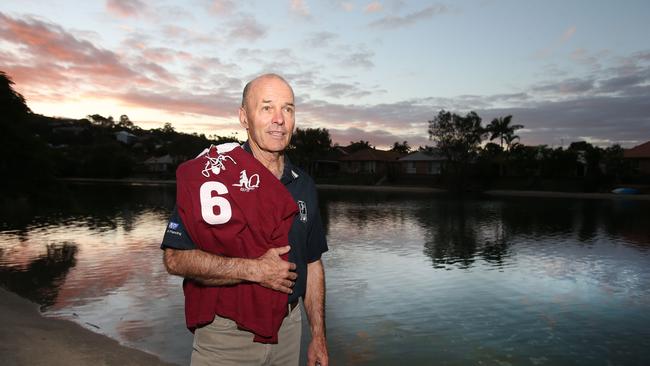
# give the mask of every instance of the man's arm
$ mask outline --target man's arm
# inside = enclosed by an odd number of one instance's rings
[[[246,281],[258,283],[262,286],[286,293],[291,293],[293,284],[297,276],[295,272],[296,265],[283,260],[280,256],[289,252],[291,246],[277,248],[271,248],[263,255],[255,259],[233,258],[220,256],[197,249],[184,250],[165,248],[164,253],[164,263],[167,271],[171,274],[194,279],[203,284],[211,286],[231,285]]]
[[[325,280],[324,269],[321,260],[316,261],[308,264],[307,273],[307,287],[304,301],[307,315],[309,320],[312,338],[308,348],[307,357],[307,362],[308,366],[313,366],[318,364],[324,366],[328,366],[328,354],[326,338],[325,319]]]

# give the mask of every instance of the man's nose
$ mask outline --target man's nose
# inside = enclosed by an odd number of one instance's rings
[[[274,114],[273,113],[273,118],[272,122],[278,124],[278,125],[282,125],[286,122],[285,121],[282,109],[278,109],[280,110],[276,110]]]

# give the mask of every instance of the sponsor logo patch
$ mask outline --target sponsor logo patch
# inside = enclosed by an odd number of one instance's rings
[[[298,201],[297,201],[299,209],[300,221],[303,222],[307,222],[307,206],[305,202],[300,200]]]
[[[239,187],[242,192],[249,192],[259,187],[260,179],[258,174],[254,174],[249,177],[248,178],[246,170],[242,170],[240,173],[240,179],[238,183],[232,185],[232,186]]]

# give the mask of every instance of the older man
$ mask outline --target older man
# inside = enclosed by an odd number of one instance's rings
[[[265,74],[249,82],[244,89],[239,116],[240,123],[247,130],[248,140],[242,147],[269,171],[272,175],[290,194],[297,206],[297,212],[288,232],[288,245],[268,249],[263,255],[253,258],[218,255],[205,250],[196,242],[198,235],[193,236],[178,209],[174,210],[161,246],[164,250],[164,262],[169,273],[185,277],[185,284],[201,290],[208,288],[228,288],[258,284],[276,294],[283,293],[288,295],[286,311],[277,335],[277,343],[260,341],[251,331],[242,328],[241,323],[215,313],[213,321],[194,330],[192,365],[297,365],[299,361],[301,332],[299,299],[302,298],[310,325],[312,339],[307,350],[308,364],[326,366],[328,362],[324,317],[325,285],[321,254],[328,250],[318,207],[316,190],[312,179],[299,169],[293,166],[285,155],[295,124],[295,107],[293,90],[283,78],[274,74]],[[219,172],[220,168],[233,169],[234,159],[225,157],[211,161],[223,164],[216,168],[212,167],[212,172]],[[249,177],[244,177],[238,186],[256,183]],[[188,313],[188,293],[186,285],[186,316]],[[254,208],[242,207],[243,213]],[[282,260],[288,252],[289,261]],[[221,216],[216,224],[224,221]],[[222,210],[219,215],[230,212]],[[255,306],[263,306],[258,301]],[[268,243],[255,243],[263,246]]]

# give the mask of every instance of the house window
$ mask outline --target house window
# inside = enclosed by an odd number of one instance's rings
[[[416,165],[414,161],[409,161],[411,162],[407,162],[407,167],[406,172],[409,174],[415,174],[416,172]]]

